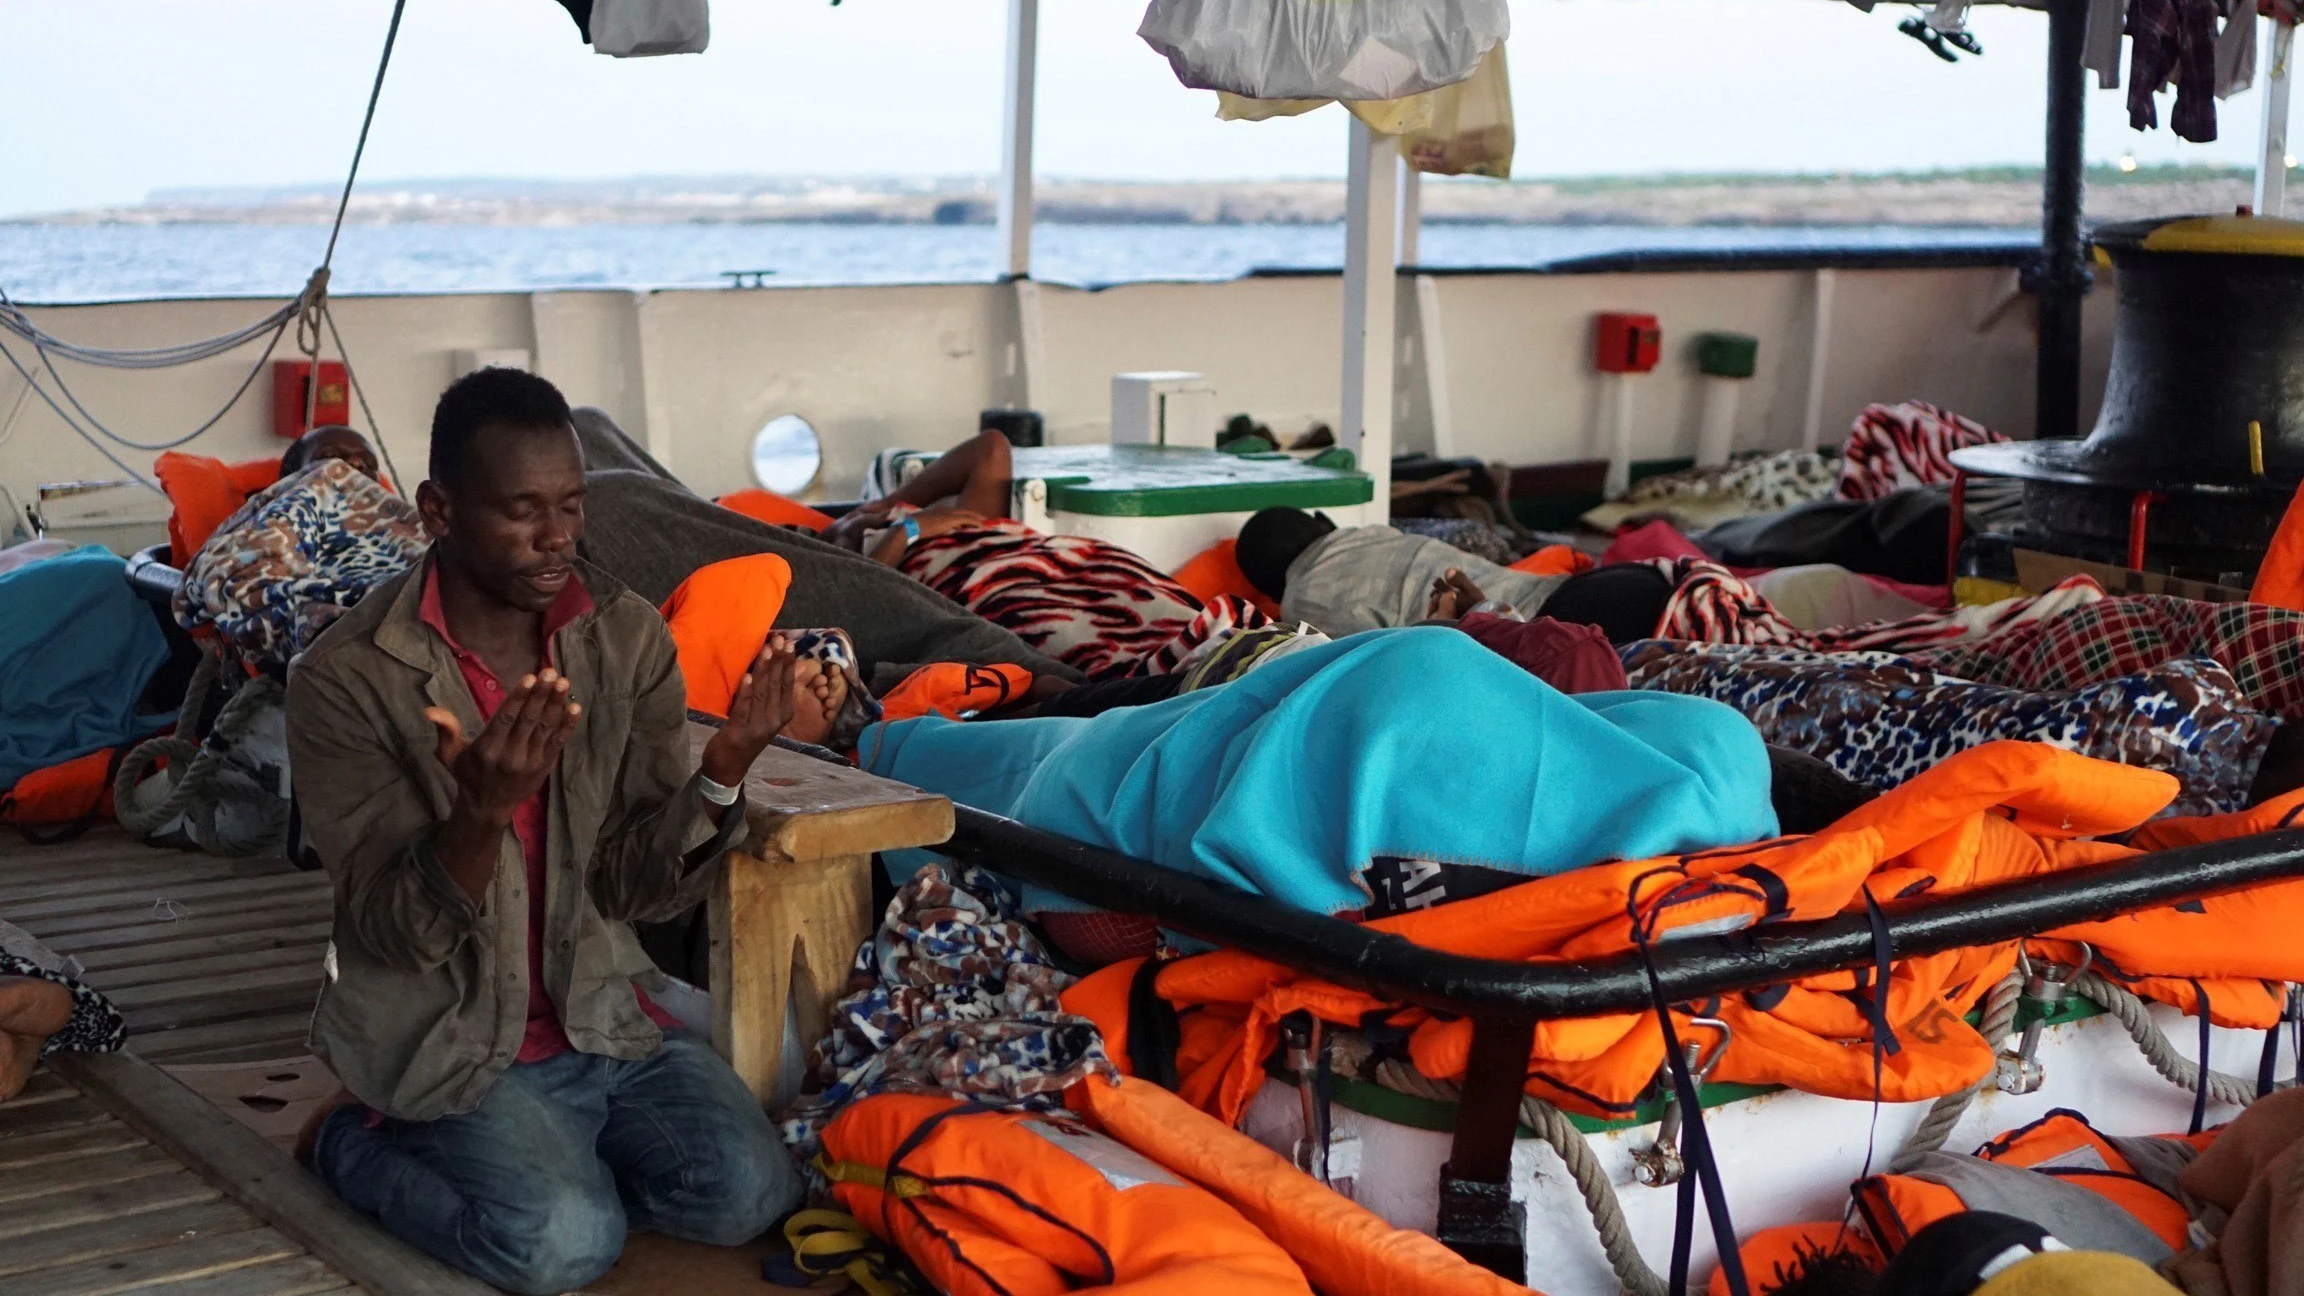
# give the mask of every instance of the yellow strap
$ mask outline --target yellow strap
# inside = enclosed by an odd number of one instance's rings
[[[784,1232],[792,1251],[794,1265],[801,1273],[816,1277],[843,1276],[869,1296],[907,1296],[916,1290],[907,1276],[894,1268],[881,1244],[853,1217],[837,1210],[814,1209],[797,1212],[785,1221]]]
[[[927,1184],[915,1176],[899,1173],[894,1177],[893,1188],[883,1168],[861,1163],[831,1161],[826,1154],[820,1153],[813,1163],[816,1170],[830,1181],[865,1186],[884,1192],[891,1192],[901,1200],[925,1195],[931,1190]]]

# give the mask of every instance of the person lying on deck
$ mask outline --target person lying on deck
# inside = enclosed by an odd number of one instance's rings
[[[1777,833],[1768,754],[1753,726],[1725,706],[1698,699],[1624,692],[1566,696],[1452,628],[1418,627],[1361,634],[1287,655],[1224,685],[1086,719],[1056,716],[968,724],[931,716],[867,728],[858,749],[867,769],[1039,827],[1324,914],[1365,910],[1373,897],[1365,874],[1380,857],[1473,867],[1510,880],[1630,858],[1766,839]],[[1040,887],[1026,888],[1028,912],[1078,911],[1082,905]]]
[[[1526,619],[1541,615],[1563,622],[1597,626],[1616,644],[1651,636],[1672,590],[1668,581],[1654,569],[1638,565],[1601,568],[1571,576],[1539,576],[1501,567],[1432,538],[1405,534],[1385,525],[1342,528],[1324,514],[1275,506],[1256,513],[1241,526],[1236,553],[1243,574],[1261,593],[1279,602],[1283,620],[1304,622],[1337,638],[1371,629],[1411,625],[1427,617],[1433,590],[1453,569],[1486,593],[1481,604],[1463,607],[1460,612],[1508,610]]]
[[[783,628],[840,628],[848,633],[858,654],[864,681],[876,695],[888,691],[925,664],[940,662],[1019,665],[1038,679],[1074,682],[1079,672],[1029,646],[1017,636],[860,555],[789,528],[768,525],[696,496],[620,430],[605,412],[584,406],[571,412],[585,464],[586,508],[591,522],[578,554],[659,607],[698,570],[730,559],[774,554],[789,564],[791,579],[774,623]]]
[[[1206,603],[1137,555],[1109,542],[1086,537],[1045,535],[1008,518],[1012,473],[1009,441],[997,431],[988,430],[938,459],[891,495],[865,503],[836,522],[825,537],[894,568],[1092,678],[1153,675],[1173,670],[1196,648],[1237,628],[1261,626],[1268,618],[1245,601],[1223,594]]]
[[[775,642],[764,648],[698,763],[690,757],[684,689],[671,637],[651,604],[575,556],[586,527],[586,480],[567,404],[548,382],[516,370],[482,369],[449,387],[434,413],[429,474],[417,497],[432,547],[424,561],[338,619],[290,670],[287,730],[298,800],[337,897],[327,981],[313,1019],[312,1044],[356,1101],[330,1111],[311,1132],[311,1166],[344,1200],[402,1239],[485,1281],[521,1294],[581,1289],[615,1263],[629,1227],[722,1246],[747,1242],[800,1200],[800,1179],[756,1099],[702,1038],[680,1029],[641,989],[660,982],[627,924],[672,916],[693,907],[746,827],[742,784],[753,761],[794,714],[795,660]]]

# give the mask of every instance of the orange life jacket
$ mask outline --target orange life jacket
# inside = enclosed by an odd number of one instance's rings
[[[2117,1145],[2093,1129],[2079,1113],[2058,1109],[2037,1121],[2001,1135],[1977,1151],[1980,1158],[2003,1165],[2031,1169],[2099,1194],[2132,1216],[2173,1249],[2183,1250],[2187,1245],[2190,1214],[2179,1198],[2149,1182]],[[1954,1189],[1905,1175],[1885,1174],[1860,1181],[1854,1189],[1859,1213],[1881,1253],[1892,1258],[1921,1228],[1968,1208]],[[2212,1133],[2177,1140],[2204,1147]]]
[[[832,517],[786,496],[760,488],[746,488],[719,497],[715,502],[721,506],[767,524],[778,526],[798,526],[812,532],[821,532],[833,523]]]
[[[183,569],[223,522],[252,495],[279,481],[278,459],[267,459],[228,464],[213,458],[172,451],[161,453],[154,463],[155,478],[174,506],[168,525],[172,566]]]
[[[985,665],[945,662],[926,665],[913,672],[881,699],[884,721],[910,719],[933,713],[956,720],[1022,699],[1032,687],[1035,678],[1021,666],[1004,663]]]
[[[1278,619],[1282,615],[1278,604],[1253,586],[1238,564],[1236,539],[1226,539],[1193,557],[1172,575],[1176,582],[1205,604],[1220,595],[1232,595],[1248,601],[1271,618]]]
[[[1162,1088],[1141,1079],[1128,1078],[1113,1086],[1091,1078],[1066,1090],[1067,1103],[1115,1139],[1224,1200],[1297,1262],[1315,1289],[1327,1296],[1388,1296],[1409,1291],[1430,1296],[1527,1296],[1527,1289],[1469,1263],[1430,1236],[1392,1226],[1349,1199],[1321,1185],[1265,1146],[1204,1114]]]
[[[819,1165],[840,1205],[882,1239],[900,1247],[940,1291],[956,1296],[1056,1296],[1085,1286],[1138,1296],[1310,1296],[1311,1287],[1290,1255],[1226,1203],[1070,1115],[985,1110],[939,1096],[880,1094],[853,1103],[825,1128]]]
[[[793,578],[788,562],[776,554],[758,554],[724,560],[700,568],[678,586],[660,609],[674,640],[690,709],[725,718],[743,676],[752,668],[784,603]]]
[[[1631,950],[1635,907],[1656,938],[1682,929],[1721,930],[1863,910],[1866,889],[1878,900],[1924,893],[1943,894],[2087,864],[2124,853],[2124,848],[2075,839],[2132,828],[2166,805],[2178,786],[2168,774],[2097,761],[2042,744],[1995,742],[1957,754],[1818,834],[1660,859],[1600,864],[1369,924],[1427,947],[1480,957],[1537,962],[1592,959]],[[1179,1094],[1233,1125],[1258,1088],[1282,1018],[1303,1009],[1339,1025],[1358,1026],[1372,1013],[1409,1032],[1409,1058],[1428,1077],[1460,1079],[1468,1056],[1472,1024],[1389,1003],[1235,950],[1173,961],[1158,971],[1153,985],[1180,1014]],[[1734,1034],[1713,1078],[1867,1100],[1875,1094],[1868,972],[1829,974],[1696,1007],[1729,1022]],[[1885,1011],[1899,1045],[1880,1059],[1879,1093],[1887,1101],[1914,1101],[1956,1091],[1990,1071],[1995,1051],[1961,1018],[2014,964],[2012,944],[1902,960],[1891,971]],[[1630,1115],[1664,1059],[1661,1028],[1645,1013],[1540,1022],[1530,1060],[1527,1090],[1569,1110],[1606,1118]],[[1065,996],[1068,1009],[1092,1018],[1113,1039],[1113,983],[1093,976]]]
[[[1835,1221],[1787,1225],[1764,1229],[1744,1239],[1737,1247],[1752,1293],[1766,1293],[1781,1288],[1806,1272],[1821,1257],[1844,1251],[1855,1263],[1876,1272],[1885,1266],[1885,1259],[1865,1234]],[[1707,1286],[1708,1296],[1732,1296],[1725,1267],[1717,1268]]]
[[[2211,1021],[2236,1029],[2268,1029],[2280,1020],[2287,982],[2304,981],[2304,942],[2294,938],[2304,927],[2304,880],[2288,880],[2056,930],[2030,946],[2036,953],[2076,966],[2085,942],[2093,968],[2143,998],[2175,1006],[2196,1017],[2205,997]],[[2158,819],[2145,824],[2128,838],[2133,849],[2152,851],[2195,845],[2293,826],[2304,819],[2304,788],[2244,810],[2222,815]]]
[[[2304,612],[2304,487],[2300,487],[2284,512],[2250,589],[2249,601]]]
[[[25,774],[0,795],[0,822],[35,827],[75,824],[93,818],[110,818],[113,813],[113,777],[117,749],[107,748]]]
[[[1511,570],[1539,576],[1567,576],[1590,570],[1597,564],[1591,555],[1564,544],[1555,544],[1539,548],[1525,557],[1509,565]]]

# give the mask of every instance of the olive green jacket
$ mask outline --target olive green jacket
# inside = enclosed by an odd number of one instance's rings
[[[452,774],[437,758],[437,732],[422,711],[443,706],[477,736],[480,716],[450,649],[418,616],[429,557],[408,574],[375,590],[321,635],[290,671],[287,724],[293,782],[304,822],[334,887],[334,921],[326,978],[311,1029],[311,1046],[359,1100],[390,1116],[420,1121],[473,1109],[521,1048],[527,1020],[528,881],[519,841],[507,830],[487,895],[476,905],[452,879],[432,846],[457,792]],[[654,1052],[662,1034],[638,1005],[633,987],[662,984],[627,924],[675,917],[702,899],[719,863],[744,834],[742,800],[714,827],[698,788],[686,730],[686,697],[672,639],[655,609],[595,568],[579,566],[596,606],[556,632],[552,650],[584,713],[549,782],[543,968],[544,985],[570,1041],[581,1051],[632,1060]]]

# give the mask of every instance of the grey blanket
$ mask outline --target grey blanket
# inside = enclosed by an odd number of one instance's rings
[[[855,645],[866,680],[875,693],[884,693],[921,665],[942,661],[1018,664],[1036,674],[1078,681],[1078,672],[1036,652],[1014,635],[888,567],[795,530],[769,526],[706,501],[690,491],[620,430],[604,411],[584,406],[573,413],[587,468],[586,531],[580,554],[658,605],[693,572],[716,561],[773,552],[791,564],[794,581],[775,625],[790,628],[836,627],[846,631]]]

